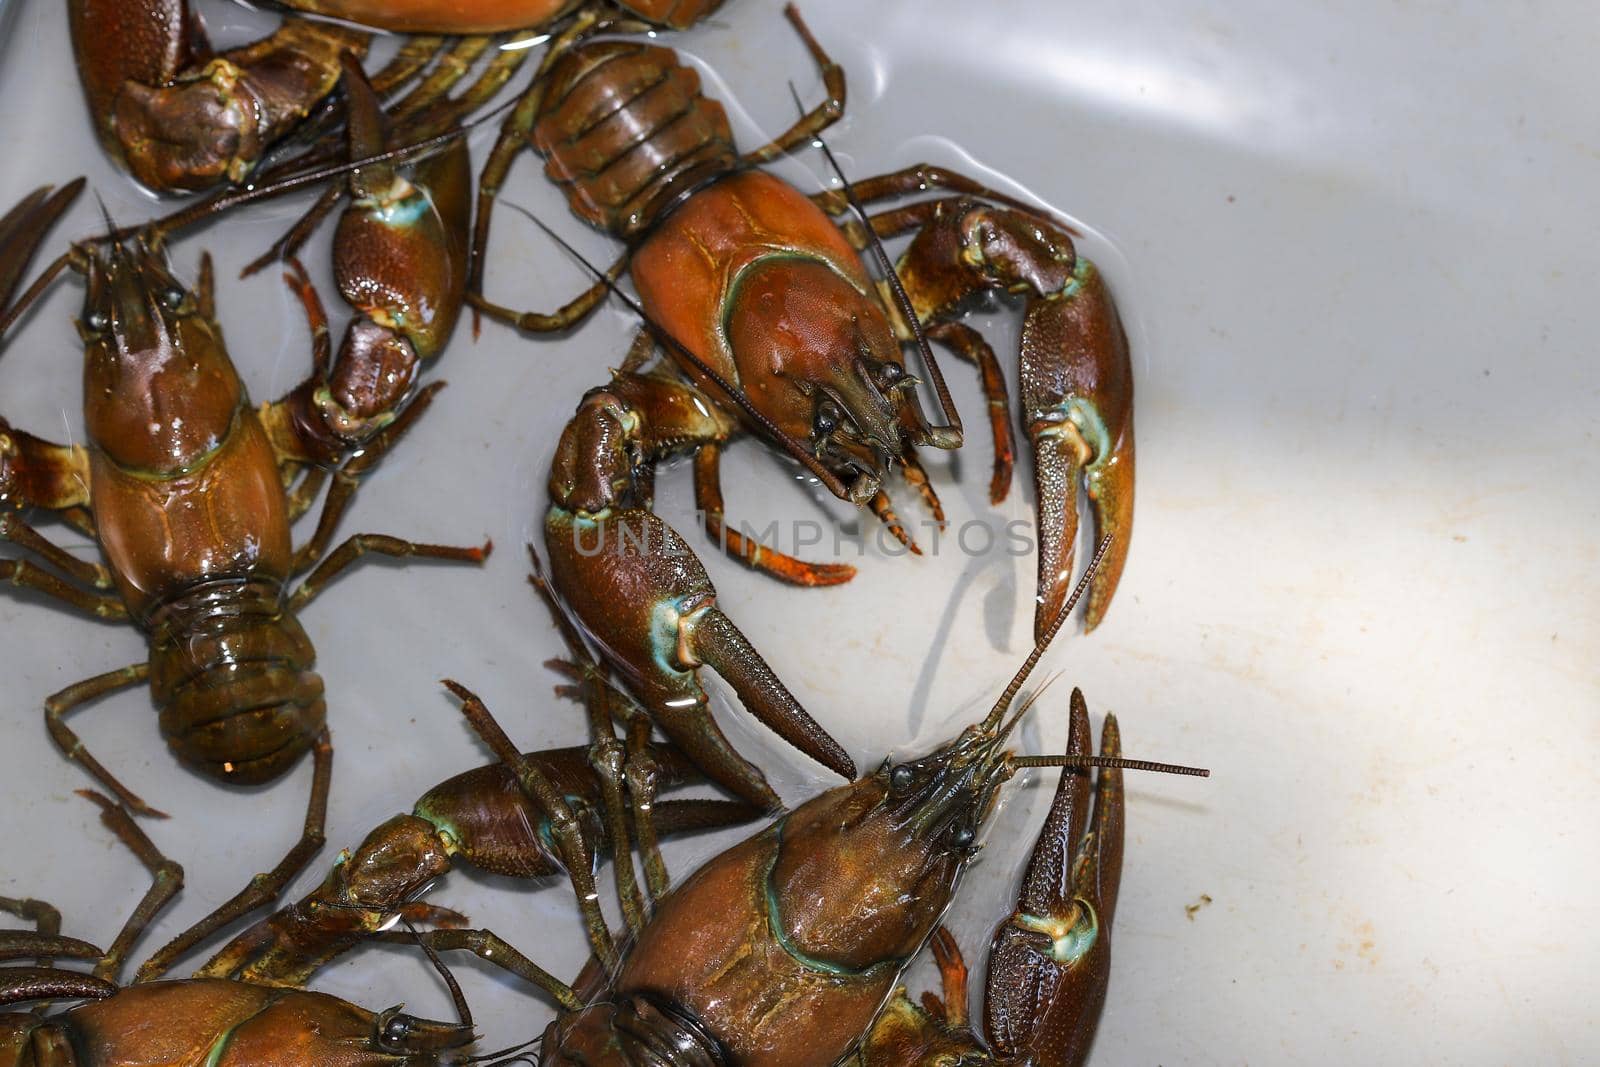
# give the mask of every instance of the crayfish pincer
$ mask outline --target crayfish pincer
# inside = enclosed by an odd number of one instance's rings
[[[110,155],[144,185],[161,192],[197,191],[225,181],[240,182],[276,141],[302,120],[339,83],[341,55],[364,56],[371,35],[331,23],[291,19],[263,40],[218,54],[211,49],[201,21],[186,0],[72,0],[67,5],[79,74],[97,134]]]

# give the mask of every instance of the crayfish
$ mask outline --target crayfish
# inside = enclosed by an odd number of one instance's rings
[[[671,455],[692,453],[696,501],[709,535],[740,563],[789,583],[812,586],[848,581],[854,567],[799,560],[729,527],[720,482],[720,460],[731,438],[748,431],[781,449],[833,495],[868,508],[909,545],[885,486],[892,465],[940,520],[942,508],[915,450],[959,447],[964,431],[926,337],[949,344],[980,367],[997,439],[993,498],[1003,497],[1011,479],[1010,419],[1003,376],[987,343],[955,315],[991,289],[1023,296],[1022,368],[1023,418],[1034,446],[1039,535],[1035,636],[1056,616],[1071,584],[1080,480],[1088,493],[1097,535],[1114,545],[1088,594],[1085,622],[1096,626],[1115,592],[1131,530],[1133,457],[1130,353],[1114,306],[1099,273],[1075,252],[1067,228],[994,190],[950,171],[921,166],[808,197],[756,165],[813,143],[845,110],[846,79],[791,6],[785,12],[821,71],[827,98],[760,149],[737,152],[722,106],[700,94],[698,75],[667,48],[629,40],[583,41],[561,54],[526,129],[576,215],[628,243],[628,250],[581,295],[554,314],[520,313],[468,292],[475,309],[531,332],[567,330],[597,308],[626,271],[647,327],[611,382],[589,392],[563,431],[550,474],[546,542],[556,587],[669,737],[718,782],[755,804],[777,801],[758,768],[735,753],[710,715],[697,668],[708,665],[730,682],[744,706],[793,745],[846,778],[854,765],[779,682],[737,626],[717,607],[715,588],[689,546],[653,510],[654,466]],[[841,228],[830,218],[853,206],[928,188],[951,192]],[[875,283],[860,255],[885,235],[917,231],[899,265]],[[929,421],[901,350],[915,340],[944,420]],[[479,263],[486,215],[479,207]],[[647,367],[658,346],[666,360]]]
[[[69,712],[128,685],[149,683],[166,743],[184,764],[221,782],[247,784],[272,781],[310,750],[315,769],[303,836],[281,862],[191,931],[186,945],[271,899],[321,846],[332,762],[322,680],[313,670],[315,652],[297,614],[342,572],[368,554],[481,563],[491,547],[420,544],[384,535],[356,534],[328,550],[358,482],[425,412],[441,384],[372,402],[385,376],[362,375],[365,352],[348,350],[331,370],[321,359],[305,384],[259,409],[252,406],[216,325],[210,263],[203,257],[199,284],[192,291],[171,274],[158,235],[144,234],[129,242],[113,241],[108,253],[83,244],[63,258],[86,277],[87,291],[78,329],[83,344],[85,445],[60,445],[0,423],[0,537],[41,560],[0,559],[0,578],[105,620],[130,622],[145,634],[149,659],[68,686],[45,701],[45,723],[59,749],[136,812],[158,815],[92,756],[66,722]],[[40,239],[81,189],[81,180],[58,191],[37,190],[0,221],[0,305],[9,299]],[[80,560],[28,525],[21,512],[45,508],[95,540],[107,563]],[[290,522],[313,503],[310,478],[288,491],[296,472],[338,464],[316,531],[302,547],[291,545]],[[351,408],[372,415],[358,433],[345,433]],[[339,400],[340,382],[354,390],[348,406]]]

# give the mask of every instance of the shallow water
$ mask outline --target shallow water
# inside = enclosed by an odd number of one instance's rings
[[[1129,753],[1213,766],[1212,781],[1130,779],[1128,865],[1116,924],[1117,962],[1095,1062],[1573,1061],[1600,1046],[1581,978],[1596,949],[1595,858],[1579,844],[1600,803],[1596,776],[1596,467],[1590,282],[1599,263],[1581,220],[1597,217],[1585,87],[1595,76],[1580,34],[1504,23],[1489,5],[1466,5],[1443,27],[1427,13],[1373,4],[1361,18],[1305,8],[1290,39],[1269,20],[1203,3],[1102,12],[1040,10],[978,27],[967,4],[806,4],[813,30],[852,75],[849,115],[827,138],[853,177],[927,160],[1008,177],[1089,232],[1082,247],[1110,276],[1135,345],[1140,443],[1138,530],[1116,607],[1094,637],[1065,637],[1044,668],[1066,672],[1031,716],[1030,749],[1061,744],[1067,685],[1082,685],[1093,711],[1117,710]],[[332,856],[443,777],[485,761],[437,679],[472,685],[528,747],[577,742],[583,722],[540,663],[560,651],[517,547],[536,534],[554,437],[579,396],[622,358],[635,323],[611,307],[568,338],[529,341],[489,324],[475,345],[464,329],[430,374],[452,382],[428,416],[364,486],[342,527],[441,542],[496,541],[486,569],[372,566],[341,581],[302,616],[319,651],[337,752],[328,840],[295,892],[319,880]],[[788,591],[719,559],[694,529],[687,471],[663,472],[659,507],[707,561],[727,611],[863,766],[946,735],[997,691],[1028,647],[1032,559],[955,551],[890,559],[856,515],[794,487],[792,472],[748,441],[732,449],[723,481],[731,518],[843,523],[866,534],[858,579],[831,591]],[[73,934],[108,941],[147,881],[72,792],[87,780],[51,748],[36,711],[46,693],[143,656],[136,633],[0,597],[10,727],[0,760],[8,800],[0,837],[0,893],[52,898]],[[189,873],[184,897],[142,947],[147,952],[278,858],[297,835],[310,767],[260,791],[223,790],[178,768],[161,745],[147,694],[131,691],[87,708],[75,720],[87,744],[173,819],[147,829]],[[118,219],[142,218],[151,202],[103,161],[84,118],[58,7],[12,0],[0,54],[1,139],[0,200],[85,172]],[[257,401],[284,393],[307,372],[302,314],[273,271],[242,282],[236,272],[297,215],[302,200],[259,206],[176,242],[175,268],[190,279],[202,247],[217,256],[220,314],[233,356]],[[712,25],[682,39],[749,146],[793,115],[787,79],[809,100],[820,86],[773,4],[733,0]],[[0,359],[0,411],[18,427],[62,439],[81,434],[75,282],[66,284],[8,342]],[[575,971],[583,950],[566,891],[456,873],[431,899],[467,911],[560,974]],[[986,504],[989,452],[974,376],[944,361],[971,443],[960,455],[926,458],[955,525],[1026,517],[1025,485],[997,513]],[[489,291],[505,302],[553,308],[586,279],[510,210],[497,216]],[[1007,807],[951,921],[976,962],[1045,797],[1025,788]],[[317,986],[367,1004],[444,1015],[449,1004],[415,952],[378,948],[329,970]],[[490,1048],[542,1029],[549,1010],[473,962],[459,964]],[[506,192],[604,262],[613,246],[575,221],[527,157]],[[730,735],[793,798],[819,779],[737,714],[723,715]],[[1012,374],[1012,320],[999,310],[977,316]],[[211,3],[206,13],[241,35],[271,19]],[[780,168],[805,189],[825,181],[822,159],[809,154]],[[328,281],[325,231],[305,256],[343,326]],[[671,851],[679,873],[720,845],[707,837]],[[87,197],[58,235],[92,232],[95,208]]]

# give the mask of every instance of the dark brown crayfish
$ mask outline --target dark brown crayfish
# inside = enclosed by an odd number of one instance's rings
[[[128,244],[114,242],[107,255],[81,245],[66,258],[87,277],[87,294],[78,327],[83,342],[86,445],[58,445],[0,422],[0,537],[41,560],[0,559],[0,581],[37,591],[102,619],[131,622],[147,635],[149,660],[100,674],[53,694],[45,703],[46,725],[59,748],[135,811],[157,815],[89,753],[65,721],[70,712],[107,693],[147,681],[160,714],[161,732],[175,755],[193,769],[226,783],[261,783],[280,776],[309,750],[316,764],[304,835],[283,861],[197,928],[195,938],[268,901],[321,846],[332,758],[321,678],[313,670],[315,652],[297,613],[345,569],[369,553],[481,563],[490,548],[419,544],[384,535],[356,534],[327,551],[358,481],[426,410],[439,385],[424,389],[402,407],[400,393],[357,434],[346,433],[344,405],[327,401],[361,353],[347,354],[332,371],[320,364],[306,383],[281,400],[253,407],[225,347],[214,314],[210,264],[203,260],[200,284],[190,291],[170,273],[158,240],[144,236]],[[76,182],[53,195],[39,189],[0,221],[0,305],[9,299],[35,247],[81,187]],[[290,523],[314,497],[285,489],[299,470],[339,463],[315,535],[298,549],[291,544]],[[106,564],[81,561],[25,522],[28,507],[49,510],[96,540]],[[354,403],[369,401],[356,374]]]

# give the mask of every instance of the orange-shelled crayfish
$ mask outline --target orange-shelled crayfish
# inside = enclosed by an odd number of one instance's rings
[[[769,143],[750,152],[737,152],[722,106],[701,94],[698,75],[669,49],[635,40],[582,40],[557,58],[524,131],[579,217],[628,243],[627,250],[585,292],[555,313],[518,312],[470,292],[475,309],[527,331],[560,331],[581,322],[629,275],[646,328],[618,372],[586,396],[564,430],[551,469],[545,531],[554,584],[667,735],[718,782],[755,804],[776,801],[759,770],[733,751],[709,713],[697,669],[708,665],[732,684],[744,706],[803,752],[847,778],[855,773],[846,755],[804,711],[716,603],[715,589],[690,547],[653,511],[654,467],[672,454],[692,454],[696,502],[710,536],[742,564],[792,584],[829,585],[850,580],[854,567],[802,561],[747,536],[726,522],[719,463],[730,438],[751,432],[784,452],[833,495],[868,508],[909,545],[885,486],[894,466],[939,521],[943,510],[916,453],[919,445],[947,450],[963,443],[963,429],[927,339],[942,342],[978,366],[990,403],[996,450],[992,497],[1003,498],[1011,481],[1011,418],[1004,377],[988,344],[957,316],[976,297],[995,291],[1022,297],[1022,419],[1033,446],[1039,542],[1035,636],[1058,614],[1071,583],[1079,485],[1086,489],[1097,535],[1114,545],[1086,600],[1086,624],[1097,625],[1117,588],[1131,530],[1133,489],[1132,378],[1126,339],[1110,294],[1094,266],[1077,255],[1067,227],[992,189],[947,170],[922,166],[808,196],[757,166],[813,143],[845,110],[846,79],[791,6],[785,12],[820,69],[827,97]],[[928,419],[901,347],[915,340],[943,420]],[[949,193],[867,217],[860,205],[925,189]],[[878,239],[915,231],[897,267],[890,265]],[[480,205],[476,259],[482,262],[487,216]],[[881,260],[876,282],[861,257],[869,249]],[[853,208],[861,220],[840,228],[831,218]],[[658,345],[666,359],[648,367]]]

